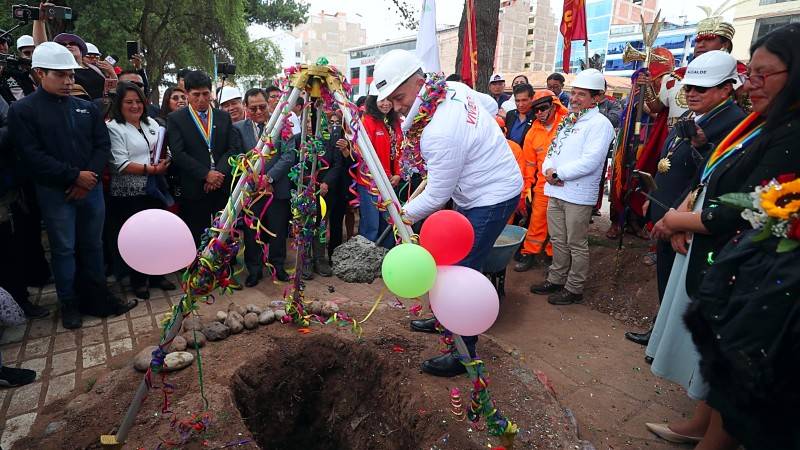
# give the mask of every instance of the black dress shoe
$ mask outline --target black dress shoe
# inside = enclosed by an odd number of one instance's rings
[[[644,333],[626,332],[625,334],[625,338],[634,343],[645,346],[649,343],[649,341],[652,331],[652,329]]]
[[[649,356],[645,356],[644,358],[645,362],[649,365],[651,365],[654,359],[655,358],[653,358]]]
[[[527,254],[529,255],[523,255],[520,260],[516,263],[514,267],[514,271],[519,272],[524,272],[530,270],[534,266],[535,262],[535,255]]]
[[[30,319],[35,319],[47,317],[50,313],[48,309],[41,306],[35,305],[25,298],[24,300],[16,301],[23,311],[26,317]]]
[[[583,295],[573,293],[565,289],[560,290],[560,291],[553,293],[548,296],[548,303],[555,305],[568,305],[575,304],[583,302]]]
[[[275,270],[275,278],[280,281],[285,282],[289,281],[290,278],[287,272],[281,267],[276,267]]]
[[[546,280],[543,284],[535,285],[531,286],[530,291],[535,294],[541,295],[550,294],[561,291],[564,287],[564,285],[556,284],[552,283]]]
[[[261,272],[251,272],[247,277],[245,281],[245,286],[248,287],[253,287],[257,285],[262,278],[263,276]]]
[[[440,377],[452,377],[463,374],[467,372],[466,367],[455,357],[449,353],[436,357],[432,358],[423,362],[421,368],[423,372]]]
[[[435,328],[436,319],[434,318],[427,319],[413,320],[410,323],[410,327],[412,331],[418,332],[437,333],[436,326]]]
[[[150,296],[148,288],[145,286],[136,286],[134,287],[133,288],[134,294],[137,298],[145,300],[149,300]]]
[[[62,304],[61,309],[61,314],[62,326],[66,329],[76,329],[82,327],[82,316],[77,306],[72,304],[66,305]]]

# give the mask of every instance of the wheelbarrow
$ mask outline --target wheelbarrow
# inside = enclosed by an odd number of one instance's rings
[[[505,290],[504,285],[506,274],[506,269],[513,256],[525,238],[527,231],[525,228],[513,225],[506,225],[488,255],[482,267],[482,272],[490,279],[496,290],[501,301],[505,296]]]

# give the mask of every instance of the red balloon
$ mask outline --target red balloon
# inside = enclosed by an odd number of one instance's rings
[[[420,236],[420,245],[430,252],[437,265],[451,265],[457,263],[466,257],[471,250],[474,242],[474,230],[468,219],[460,213],[452,210],[442,210],[433,214],[426,219],[421,229]]]

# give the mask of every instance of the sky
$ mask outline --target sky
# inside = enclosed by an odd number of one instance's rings
[[[367,29],[367,43],[375,43],[416,34],[406,29],[400,29],[397,24],[401,19],[391,0],[310,0],[310,12],[314,13],[323,10],[329,12],[344,11],[352,21],[359,22]],[[685,1],[661,0],[662,15],[665,15],[668,21],[679,23],[684,22],[682,16],[686,15],[689,22],[695,22],[703,18],[704,14],[696,5],[708,6],[713,9],[719,6],[724,0]],[[437,16],[437,25],[457,25],[459,21],[463,10],[464,0],[436,0]],[[268,31],[262,27],[251,27],[251,37],[255,38],[267,35]],[[558,15],[557,20],[560,20],[560,12],[563,4],[563,0],[551,0],[552,8]],[[423,0],[410,0],[409,3],[419,2],[421,4]]]

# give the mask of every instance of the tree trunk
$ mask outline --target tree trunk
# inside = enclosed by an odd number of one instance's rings
[[[477,50],[477,65],[475,89],[484,93],[488,92],[488,81],[494,70],[494,62],[499,23],[500,0],[475,0],[474,4],[476,20]],[[460,73],[466,28],[466,1],[459,27],[458,38],[459,44],[454,73]]]

